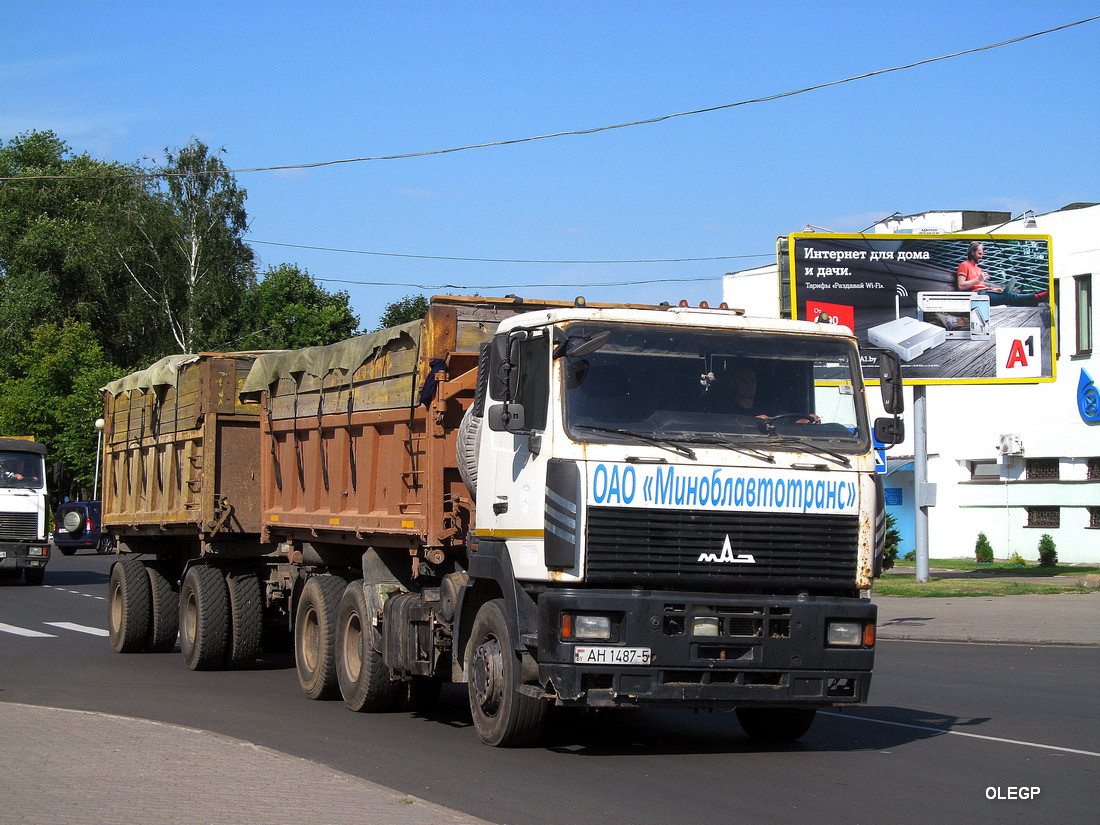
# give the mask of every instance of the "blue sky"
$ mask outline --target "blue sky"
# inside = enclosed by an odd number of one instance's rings
[[[347,289],[365,328],[373,328],[385,305],[406,295],[446,292],[602,301],[721,301],[721,275],[768,262],[777,237],[813,225],[835,231],[858,231],[886,215],[936,209],[1053,210],[1075,201],[1100,201],[1100,98],[1095,89],[1100,53],[1100,20],[1027,41],[772,101],[615,130],[414,158],[236,175],[248,192],[249,235],[264,266],[296,262],[332,290]],[[195,137],[224,150],[229,168],[284,165],[427,151],[617,124],[769,96],[995,43],[1099,15],[1098,0],[866,2],[671,2],[416,2],[68,2],[0,0],[0,140],[34,129],[53,129],[77,151],[117,162],[157,157]],[[366,255],[273,246],[259,241],[422,256],[568,261],[709,258],[665,263],[496,263]]]

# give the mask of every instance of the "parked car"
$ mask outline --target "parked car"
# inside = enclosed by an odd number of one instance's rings
[[[54,513],[54,544],[63,555],[73,555],[78,549],[92,549],[101,554],[114,552],[115,542],[112,535],[102,531],[101,512],[101,501],[90,501],[88,502],[68,502],[59,506]]]

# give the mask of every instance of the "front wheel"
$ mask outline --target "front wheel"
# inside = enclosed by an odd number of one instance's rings
[[[44,567],[39,567],[35,568],[24,568],[24,578],[26,585],[33,586],[39,586],[43,585],[45,569]]]
[[[797,740],[807,733],[814,721],[817,709],[795,708],[736,708],[737,718],[744,732],[753,740],[768,742],[787,742]]]
[[[483,605],[476,615],[467,654],[468,695],[474,727],[483,743],[494,746],[509,747],[532,745],[540,736],[547,708],[544,701],[520,692],[521,663],[505,616],[503,599],[496,599]]]

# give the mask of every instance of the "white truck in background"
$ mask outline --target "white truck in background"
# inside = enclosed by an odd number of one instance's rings
[[[46,447],[30,438],[18,437],[0,437],[0,574],[12,577],[22,575],[27,585],[42,585],[50,550],[48,535],[48,496],[46,487],[45,464]]]

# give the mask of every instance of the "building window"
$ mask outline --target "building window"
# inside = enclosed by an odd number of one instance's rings
[[[1089,528],[1100,528],[1100,507],[1095,506],[1091,507],[1088,507],[1089,519]]]
[[[1059,459],[1055,458],[1034,458],[1032,459],[1026,459],[1026,473],[1025,478],[1029,480],[1059,480]]]
[[[1100,457],[1091,457],[1087,459],[1087,479],[1092,480],[1100,480]]]
[[[1076,355],[1091,355],[1093,342],[1092,313],[1092,275],[1083,275],[1074,277],[1076,302],[1075,308],[1076,330]]]
[[[1056,506],[1052,507],[1027,507],[1028,521],[1026,526],[1033,527],[1056,528],[1060,526],[1060,508]]]

